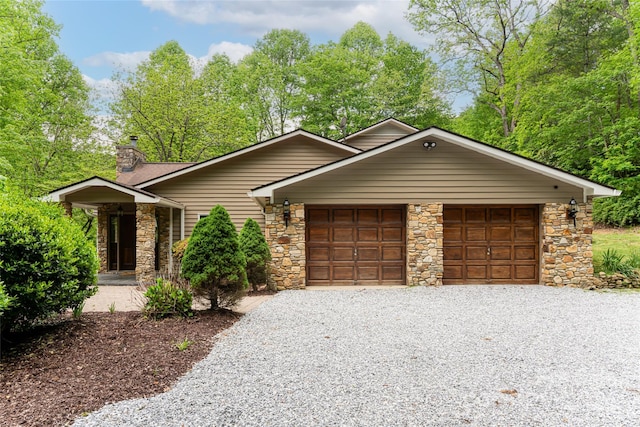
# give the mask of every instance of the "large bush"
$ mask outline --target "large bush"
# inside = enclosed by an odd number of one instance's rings
[[[2,325],[3,330],[25,326],[54,314],[78,307],[90,296],[95,293],[94,287],[98,263],[95,247],[85,239],[83,232],[78,225],[64,215],[60,206],[30,200],[3,189],[0,193],[0,280],[3,284],[5,293],[10,299],[10,304],[4,309]]]
[[[220,306],[233,306],[243,295],[248,285],[246,273],[246,261],[244,255],[239,246],[238,234],[227,212],[221,205],[217,205],[211,211],[209,215],[199,220],[195,226],[182,260],[181,271],[184,277],[189,279],[196,293],[207,297],[211,304],[211,309],[216,309]]]
[[[246,269],[248,280],[254,291],[258,290],[259,285],[266,283],[268,275],[267,270],[267,264],[271,257],[270,249],[259,225],[254,219],[248,217],[240,233],[239,239],[241,248],[245,256],[247,263]]]

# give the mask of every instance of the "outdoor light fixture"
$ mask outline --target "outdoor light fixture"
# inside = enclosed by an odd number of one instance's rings
[[[569,207],[567,211],[567,216],[568,218],[572,218],[574,223],[574,227],[576,227],[576,216],[578,212],[578,204],[576,200],[572,197],[570,201],[569,202]]]
[[[283,215],[285,222],[285,227],[289,226],[288,225],[288,222],[290,218],[290,203],[286,197],[285,200],[283,202]]]
[[[423,147],[428,151],[436,147],[436,142],[432,141],[426,141],[424,142],[423,143]]]
[[[120,218],[121,216],[122,218],[124,211],[121,205],[119,205],[117,210],[117,214]]]

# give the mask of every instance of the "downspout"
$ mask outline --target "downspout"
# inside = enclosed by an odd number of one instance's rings
[[[180,234],[180,240],[184,240],[185,238],[185,208],[181,208],[181,215]]]
[[[172,254],[173,240],[173,212],[174,208],[170,206],[169,217],[170,226],[169,229],[169,239],[168,264],[168,268],[169,274],[170,276],[173,272],[173,258]]]

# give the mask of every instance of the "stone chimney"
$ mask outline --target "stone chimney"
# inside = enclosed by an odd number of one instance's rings
[[[130,136],[130,145],[120,145],[116,146],[116,181],[118,180],[121,174],[134,171],[137,165],[145,162],[145,154],[137,148],[137,136]]]

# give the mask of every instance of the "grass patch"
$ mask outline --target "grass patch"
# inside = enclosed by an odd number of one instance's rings
[[[626,257],[631,257],[635,253],[640,253],[640,227],[633,228],[614,228],[596,229],[593,233],[593,248],[594,258],[602,259],[603,254],[608,250],[613,250]]]

